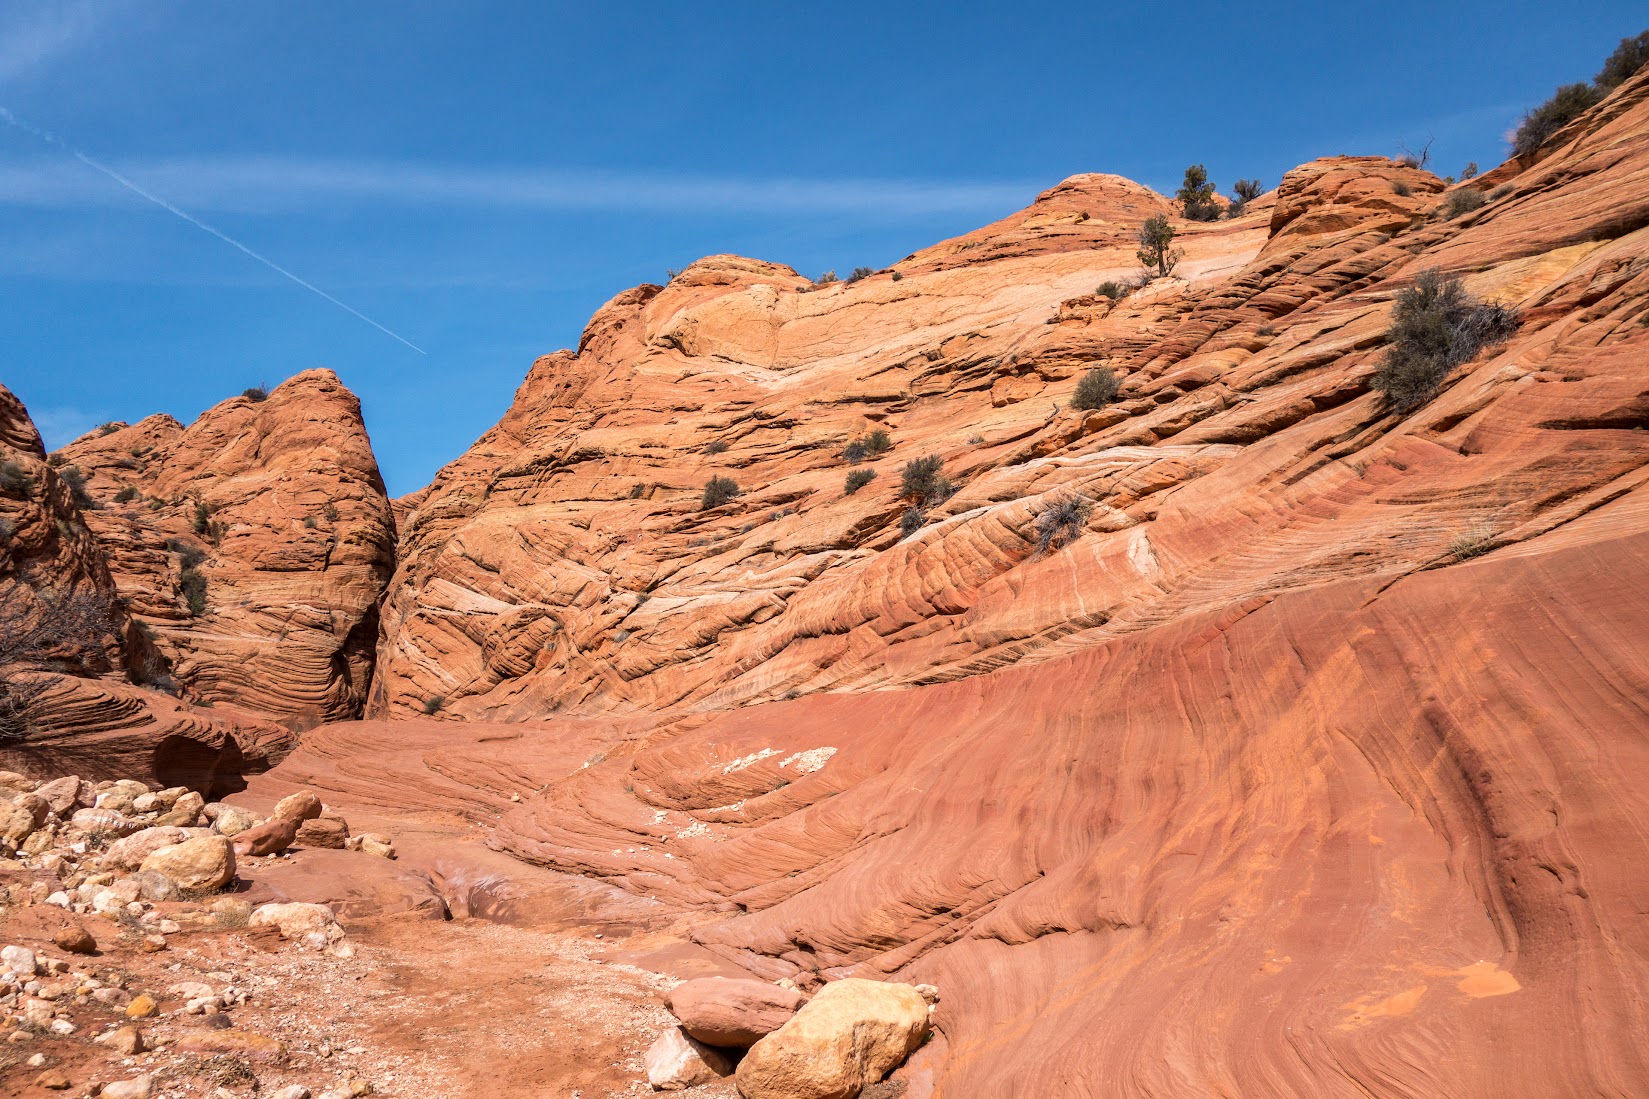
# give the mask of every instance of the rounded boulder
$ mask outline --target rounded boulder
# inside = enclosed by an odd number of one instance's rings
[[[204,835],[156,850],[142,861],[140,871],[160,873],[171,879],[183,891],[200,892],[219,888],[234,879],[236,868],[235,852],[229,840],[219,835]]]
[[[683,1031],[699,1041],[715,1046],[748,1048],[789,1021],[803,1003],[801,992],[756,980],[705,977],[688,980],[667,993],[664,999],[666,1007],[681,1023]]]
[[[740,1063],[735,1074],[739,1093],[745,1099],[849,1099],[887,1075],[921,1045],[929,1030],[928,1004],[913,986],[851,978],[828,984],[779,1029],[756,1042]]]

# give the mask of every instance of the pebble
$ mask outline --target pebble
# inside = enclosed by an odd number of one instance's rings
[[[128,1018],[147,1018],[158,1013],[158,1005],[154,999],[147,994],[140,994],[129,1003],[126,1008],[126,1014]]]

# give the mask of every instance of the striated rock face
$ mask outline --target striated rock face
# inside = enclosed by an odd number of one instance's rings
[[[53,457],[82,470],[97,509],[85,512],[86,522],[104,548],[120,595],[192,700],[226,703],[295,728],[358,715],[370,681],[377,599],[393,567],[393,516],[354,396],[327,370],[309,370],[292,378],[261,401],[239,396],[211,408],[187,429],[163,414],[132,425],[112,425],[70,444]],[[189,586],[204,581],[204,594],[190,607]]]
[[[853,975],[935,983],[945,990],[922,1070],[941,1095],[1462,1095],[1535,1099],[1649,1091],[1643,818],[1649,813],[1649,645],[1649,173],[1649,72],[1625,84],[1531,168],[1493,173],[1484,207],[1446,220],[1442,182],[1382,160],[1337,158],[1303,166],[1237,221],[1182,226],[1178,272],[1114,303],[1093,290],[1134,270],[1132,231],[1151,202],[1106,177],[1076,177],[1038,207],[855,283],[813,289],[787,268],[720,256],[607,303],[577,348],[536,362],[505,419],[415,501],[385,605],[374,712],[504,719],[569,715],[506,737],[457,724],[325,729],[286,766],[310,781],[366,801],[505,809],[491,842],[524,860],[601,878],[703,918],[695,939],[762,977],[817,984]],[[1396,293],[1433,266],[1521,313],[1516,336],[1454,371],[1435,400],[1400,418],[1372,390]],[[961,488],[901,529],[900,466],[930,453]],[[893,441],[869,485],[847,495],[841,447],[877,427]],[[1076,378],[1097,365],[1116,372],[1120,398],[1100,410],[1070,408]],[[1078,495],[1092,510],[1044,548],[1038,521]],[[699,496],[711,475],[735,478],[742,494],[706,511]],[[579,767],[562,749],[595,729],[611,742]]]
[[[240,773],[264,768],[290,748],[290,738],[280,729],[242,715],[195,710],[152,687],[166,678],[167,663],[152,639],[122,606],[103,545],[91,528],[101,513],[81,507],[66,467],[49,465],[35,427],[14,395],[0,386],[0,463],[4,463],[0,500],[0,640],[9,656],[0,657],[0,670],[8,689],[22,683],[29,697],[0,729],[0,766],[39,776],[78,774],[93,778],[146,774],[163,786],[186,784],[205,790],[232,788]],[[10,665],[18,637],[42,625],[62,624],[67,617],[81,620],[78,628],[57,630],[50,645]]]

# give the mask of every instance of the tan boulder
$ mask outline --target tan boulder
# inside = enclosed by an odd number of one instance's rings
[[[929,1030],[928,1003],[912,986],[850,978],[828,984],[785,1025],[754,1044],[737,1068],[737,1089],[744,1099],[854,1099],[866,1085],[879,1081],[921,1045]]]
[[[272,816],[299,823],[320,817],[323,810],[323,805],[319,798],[311,791],[300,791],[280,800],[274,808]]]
[[[0,770],[0,790],[8,794],[17,794],[35,791],[38,784],[33,780],[21,774],[12,771]]]
[[[14,849],[30,836],[37,828],[32,814],[26,809],[9,801],[0,801],[0,845]]]
[[[134,870],[142,866],[148,856],[161,848],[181,843],[190,838],[190,834],[180,827],[170,826],[157,826],[144,829],[118,840],[110,846],[99,861],[99,865],[105,869]]]
[[[70,775],[42,784],[34,792],[45,800],[53,811],[63,816],[76,806],[81,794],[82,781],[78,776]]]
[[[345,936],[331,908],[321,904],[302,902],[264,904],[252,912],[248,921],[249,926],[276,926],[284,939],[301,940],[310,946],[323,947]]]
[[[264,822],[241,831],[233,837],[234,848],[239,854],[250,856],[262,856],[280,853],[292,845],[297,834],[297,825],[294,821],[280,817],[272,817]]]
[[[117,811],[105,808],[83,808],[75,812],[71,818],[71,822],[75,827],[88,834],[105,834],[120,837],[131,835],[147,826],[142,822],[136,821]]]
[[[747,1048],[788,1022],[805,999],[798,991],[755,980],[706,977],[687,981],[668,992],[664,998],[665,1005],[677,1018],[688,1035],[709,1045]]]
[[[734,1070],[733,1062],[727,1055],[693,1038],[677,1026],[663,1032],[645,1054],[644,1063],[649,1083],[656,1090],[681,1090],[728,1075]]]
[[[205,803],[204,797],[197,792],[189,791],[181,795],[157,820],[157,823],[166,825],[193,826],[199,823]]]
[[[235,837],[256,825],[258,818],[248,810],[237,806],[214,803],[207,807],[207,814],[211,820],[213,829],[220,834],[231,837]]]
[[[29,812],[33,819],[34,828],[38,829],[44,824],[51,810],[48,802],[36,793],[25,793],[17,795],[11,799],[13,804]]]
[[[141,865],[141,870],[158,872],[173,880],[182,890],[194,892],[219,888],[234,879],[236,869],[235,852],[229,840],[223,836],[203,835],[171,846],[163,847],[148,856]]]
[[[299,846],[343,850],[350,835],[346,821],[338,818],[321,817],[301,822],[296,831],[296,842]]]

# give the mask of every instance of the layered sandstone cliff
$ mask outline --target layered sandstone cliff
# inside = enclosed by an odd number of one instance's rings
[[[53,459],[81,470],[95,508],[84,513],[85,521],[106,553],[114,581],[131,614],[168,661],[172,675],[192,700],[223,703],[299,728],[358,715],[370,682],[378,598],[394,564],[394,520],[355,396],[327,369],[299,373],[261,399],[243,396],[219,403],[186,428],[165,414],[103,428],[61,449]]]
[[[291,738],[280,728],[231,711],[209,712],[186,705],[161,688],[171,685],[167,658],[120,600],[104,548],[88,523],[91,501],[67,467],[49,463],[38,434],[20,400],[0,386],[0,719],[0,767],[46,777],[72,772],[94,777],[145,775],[165,785],[191,784],[207,792],[230,788],[239,773],[265,768],[291,748]]]
[[[1489,201],[1450,219],[1442,180],[1376,157],[1306,164],[1236,221],[1181,226],[1179,270],[1113,303],[1094,287],[1134,273],[1134,230],[1163,200],[1113,177],[1075,176],[1017,215],[854,283],[814,287],[787,268],[723,255],[612,299],[572,350],[536,362],[502,422],[412,502],[384,615],[372,707],[378,714],[569,719],[507,736],[453,724],[399,750],[381,727],[324,729],[292,763],[293,775],[384,802],[470,804],[504,851],[706,915],[697,940],[759,973],[802,980],[888,973],[941,985],[940,1037],[914,1067],[915,1083],[937,1095],[1626,1096],[1648,1088],[1643,862],[1649,645],[1649,72],[1563,132],[1538,160],[1467,183]],[[1431,403],[1400,417],[1372,390],[1396,294],[1429,267],[1462,275],[1472,293],[1519,310],[1517,335],[1458,369]],[[931,453],[961,489],[901,531],[900,467]],[[842,447],[878,428],[894,443],[868,486],[846,494]],[[1094,504],[1080,538],[1043,550],[1037,520],[1078,495]],[[1076,379],[1101,364],[1121,379],[1120,400],[1092,412],[1069,407]],[[594,738],[612,743],[570,770],[551,746]],[[734,478],[743,493],[706,510],[699,495],[712,475]]]

